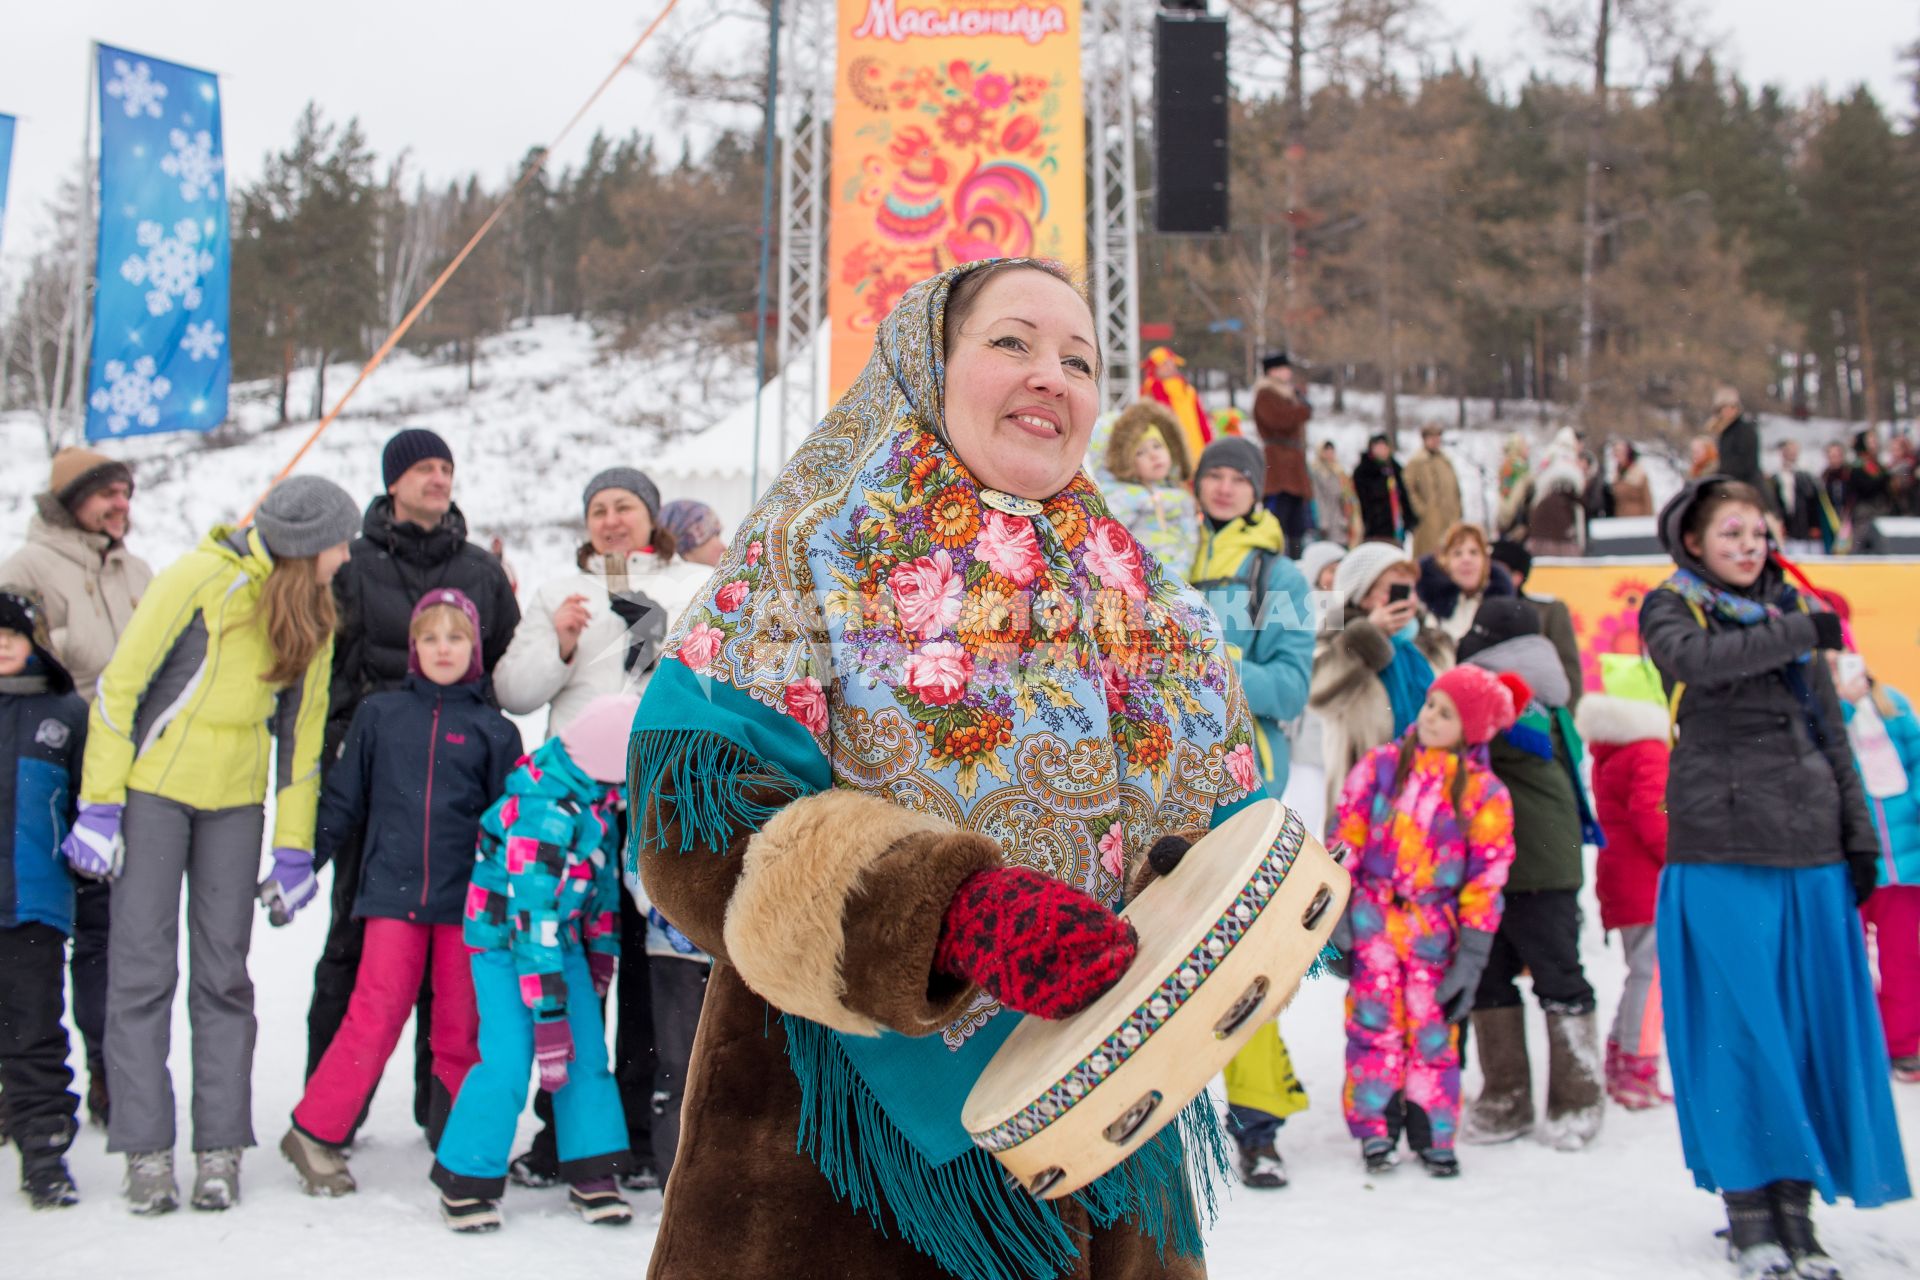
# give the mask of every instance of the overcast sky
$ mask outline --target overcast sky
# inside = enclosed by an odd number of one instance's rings
[[[658,10],[658,3],[600,0],[337,0],[298,6],[254,0],[211,0],[163,5],[149,0],[68,0],[63,4],[10,4],[0,22],[0,113],[19,115],[5,240],[10,260],[43,232],[43,207],[80,153],[90,39],[216,71],[222,78],[230,183],[257,177],[263,154],[285,145],[303,104],[316,99],[331,119],[358,116],[383,159],[407,147],[431,179],[479,172],[495,180],[508,176],[529,146],[550,138]],[[1695,0],[1705,18],[1701,35],[1718,42],[1723,60],[1751,81],[1781,83],[1797,95],[1823,85],[1833,94],[1865,81],[1887,106],[1905,115],[1912,102],[1896,50],[1920,37],[1920,1],[1887,0]],[[1439,6],[1465,55],[1476,55],[1502,82],[1513,83],[1542,57],[1528,26],[1533,0],[1442,0]],[[556,161],[572,160],[596,125],[619,134],[636,127],[676,140],[680,132],[665,122],[661,95],[644,72],[628,71],[601,101]],[[686,26],[725,0],[684,0],[671,23]],[[764,56],[764,48],[740,48],[742,72]]]

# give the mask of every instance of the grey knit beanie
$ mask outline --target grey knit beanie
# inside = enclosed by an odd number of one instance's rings
[[[255,513],[254,524],[272,555],[277,558],[307,558],[350,540],[361,526],[361,512],[351,496],[337,484],[318,476],[305,475],[291,477],[274,486]]]
[[[590,505],[595,495],[606,489],[620,489],[631,493],[638,497],[647,508],[651,520],[657,523],[660,515],[661,502],[658,488],[645,473],[630,467],[610,467],[595,475],[587,484],[582,494],[583,510]]]
[[[1194,487],[1197,494],[1199,479],[1213,468],[1224,467],[1237,471],[1246,477],[1253,490],[1256,508],[1264,489],[1266,468],[1264,451],[1259,444],[1240,436],[1224,436],[1205,446],[1194,472]]]

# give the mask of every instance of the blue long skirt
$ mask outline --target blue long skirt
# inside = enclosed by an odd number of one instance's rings
[[[1892,1099],[1887,1056],[1850,881],[1843,864],[1804,869],[1684,864],[1667,866],[1661,876],[1656,922],[1668,1048],[1685,1160],[1699,1186],[1710,1191],[1755,1189],[1779,1178],[1810,1181],[1828,1203],[1842,1196],[1865,1209],[1910,1196],[1909,1182]]]

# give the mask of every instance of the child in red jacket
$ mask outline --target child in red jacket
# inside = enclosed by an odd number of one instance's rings
[[[1659,1086],[1662,1021],[1654,923],[1658,879],[1666,858],[1668,824],[1665,801],[1669,759],[1669,718],[1666,706],[1631,695],[1619,682],[1608,680],[1608,694],[1588,694],[1577,708],[1576,725],[1592,756],[1592,787],[1596,814],[1607,839],[1597,858],[1596,889],[1604,931],[1619,930],[1628,963],[1628,977],[1606,1045],[1606,1090],[1616,1104],[1635,1111],[1672,1102]]]

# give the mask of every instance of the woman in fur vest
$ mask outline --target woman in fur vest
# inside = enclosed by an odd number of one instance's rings
[[[1343,781],[1369,750],[1399,738],[1414,724],[1436,672],[1453,666],[1454,642],[1423,609],[1413,591],[1419,571],[1398,545],[1370,542],[1351,549],[1335,571],[1334,591],[1342,603],[1339,622],[1317,638],[1308,706],[1321,720],[1322,759],[1327,779],[1326,814],[1336,814]]]
[[[1081,1194],[1044,1202],[1013,1186],[958,1122],[964,1098],[1020,1015],[1059,1019],[1084,1008],[1122,976],[1137,943],[1114,909],[1150,850],[1164,871],[1197,833],[1261,795],[1248,708],[1216,622],[1198,597],[1142,552],[1079,468],[1097,412],[1099,356],[1087,303],[1055,265],[998,259],[959,266],[909,289],[879,330],[867,369],[776,478],[676,631],[636,718],[629,777],[639,828],[630,853],[657,908],[715,960],[650,1275],[660,1280],[728,1274],[854,1280],[1070,1276],[1099,1280],[1201,1276],[1198,1175],[1223,1173],[1218,1123],[1205,1101]]]

